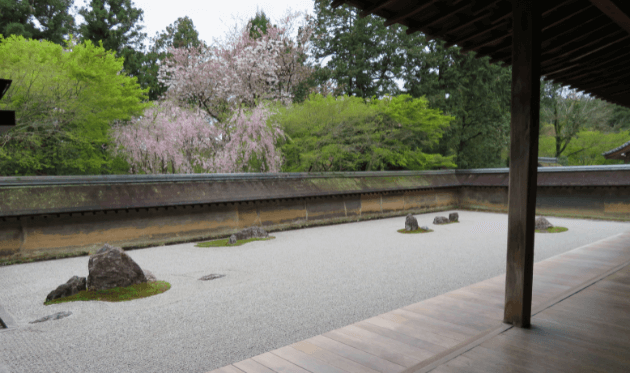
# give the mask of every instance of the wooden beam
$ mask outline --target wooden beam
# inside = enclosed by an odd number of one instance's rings
[[[593,7],[587,6],[585,7],[580,7],[575,11],[571,13],[565,12],[560,12],[554,17],[547,17],[544,19],[544,23],[542,28],[542,32],[545,33],[549,29],[556,26],[562,27],[563,23],[568,20],[575,17],[581,13],[587,13],[587,11]],[[571,10],[576,9],[574,6]]]
[[[600,89],[603,87],[618,85],[626,79],[630,77],[630,71],[624,70],[611,69],[611,71],[604,73],[592,74],[585,77],[567,78],[567,80],[576,82],[587,89]]]
[[[536,200],[540,94],[540,69],[541,13],[541,2],[537,0],[513,0],[512,92],[511,97],[511,135],[509,186],[508,235],[504,322],[520,327],[529,327],[531,320],[531,311],[534,253],[534,231]]]
[[[492,58],[489,63],[494,63],[496,62],[503,61],[504,63],[511,64],[512,58],[512,46],[498,50],[494,50],[490,53],[492,53]]]
[[[610,93],[611,96],[614,97],[622,95],[628,95],[630,92],[630,86],[626,84],[625,89],[621,89],[617,91]]]
[[[543,56],[554,55],[559,52],[566,50],[571,50],[575,45],[579,46],[596,38],[595,40],[599,40],[616,31],[619,28],[609,23],[589,28],[586,27],[575,33],[567,35],[563,38],[557,38],[552,42],[542,42],[542,52]]]
[[[379,2],[378,2],[367,8],[359,13],[359,18],[364,18],[370,14],[371,14],[399,0],[384,0]]]
[[[575,71],[580,73],[584,71],[588,71],[595,72],[616,63],[621,59],[627,58],[630,53],[630,48],[624,48],[620,49],[614,48],[609,48],[609,50],[587,59],[579,62],[570,64],[569,66],[573,66],[577,69]],[[548,73],[564,71],[567,66],[566,60],[545,66],[543,62],[542,74]],[[626,52],[620,52],[620,50],[628,51]]]
[[[627,32],[630,33],[630,14],[627,14],[616,5],[613,1],[609,0],[591,0],[589,1],[610,18],[610,19]]]
[[[497,36],[501,36],[507,32],[511,31],[511,18],[512,14],[510,2],[502,1],[499,2],[495,1],[482,9],[479,13],[480,15],[467,21],[457,25],[458,26],[445,32],[446,35],[455,34],[462,29],[482,20],[485,23],[489,22],[490,27],[485,29],[481,26],[472,34],[467,34],[453,38],[444,46],[449,47],[457,43],[460,46],[467,41],[475,38],[497,29],[502,29]],[[554,6],[543,13],[543,17],[559,8],[574,1],[575,0],[567,0]],[[498,13],[499,17],[495,19],[490,19]],[[489,16],[487,13],[496,7]]]
[[[507,65],[511,65],[512,63],[512,56],[511,54],[506,56],[501,56],[494,58],[490,59],[489,63],[494,64],[500,62],[502,62]]]
[[[593,88],[594,91],[603,91],[608,96],[612,97],[626,94],[626,93],[630,92],[630,86],[621,82],[614,82],[617,83],[613,85],[609,85],[605,87],[606,88],[602,87]]]
[[[548,76],[553,79],[553,76],[564,76],[568,70],[572,77],[578,74],[589,73],[595,73],[603,69],[603,67],[614,66],[627,60],[630,55],[630,49],[624,53],[614,50],[590,60],[587,64],[583,63],[576,63],[568,65],[564,64],[559,64],[555,66],[549,66],[541,70],[542,75]]]
[[[460,13],[467,9],[473,7],[474,3],[468,2],[458,8],[454,8],[445,13],[441,16],[436,18],[427,19],[422,22],[416,22],[413,27],[409,27],[412,33],[419,31],[421,31],[425,33],[430,30],[433,26],[442,22],[445,20],[455,16],[459,16],[459,19],[466,19],[471,18],[472,14],[467,14],[463,15]],[[444,24],[439,28],[445,29]],[[437,35],[443,35],[443,33],[438,32]],[[436,32],[430,32],[433,34]]]
[[[550,14],[554,12],[558,9],[566,5],[568,5],[575,2],[577,0],[567,0],[557,3],[550,8],[543,11],[542,16],[544,18],[548,16]]]
[[[586,43],[581,44],[571,50],[563,51],[563,53],[544,59],[543,66],[546,67],[559,63],[563,63],[574,62],[595,52],[596,51],[613,46],[613,45],[625,40],[620,30],[614,33],[605,35],[596,40],[590,40]]]
[[[387,19],[384,23],[385,26],[389,26],[402,20],[407,18],[432,6],[438,1],[436,0],[432,0],[430,1],[425,1],[424,5],[417,6],[419,5],[414,5],[403,10],[395,14]]]
[[[459,31],[484,19],[487,21],[498,12],[492,9],[503,6],[506,9],[505,1],[501,0],[495,0],[495,1],[485,6],[479,10],[475,9],[473,11],[473,17],[469,17],[467,21],[460,22],[457,27],[448,29],[447,34],[453,34],[457,35]],[[508,13],[511,15],[511,5]],[[505,14],[506,12],[501,13]],[[489,15],[489,11],[491,14]]]
[[[346,0],[334,0],[332,4],[331,3],[331,8],[335,9],[336,8],[346,3]]]
[[[553,76],[548,76],[543,73],[541,74],[550,79],[559,78],[570,81],[574,81],[582,83],[586,85],[593,81],[601,82],[604,81],[621,79],[630,75],[630,71],[624,73],[625,69],[624,68],[627,64],[622,61],[615,65],[610,66],[608,69],[601,69],[597,71],[592,71],[580,73],[565,72],[564,74],[557,74]],[[616,75],[621,74],[623,75]]]
[[[582,59],[588,56],[606,49],[615,47],[619,47],[618,45],[614,45],[625,41],[629,40],[630,39],[630,35],[628,35],[620,38],[616,40],[612,40],[611,42],[589,51],[576,57],[572,57],[571,61],[569,62],[574,62],[578,60]],[[595,54],[595,57],[596,56],[602,53],[597,53],[599,54]]]
[[[15,113],[14,111],[0,110],[0,135],[15,127],[16,124]]]
[[[506,50],[511,50],[512,44],[511,38],[511,34],[507,33],[499,37],[486,41],[480,43],[473,46],[469,48],[462,48],[468,51],[474,51],[480,53],[487,52],[487,54],[492,54]],[[489,51],[482,51],[482,49],[489,49]]]
[[[608,23],[604,15],[593,17],[589,17],[589,14],[581,14],[579,18],[572,21],[571,25],[566,24],[561,27],[559,26],[547,32],[543,32],[542,37],[542,49],[545,50],[547,45],[550,45],[553,41],[565,36],[574,36],[584,30],[591,29],[591,25],[596,25],[604,23]]]

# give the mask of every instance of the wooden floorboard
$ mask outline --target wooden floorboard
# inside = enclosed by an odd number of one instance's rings
[[[435,372],[466,372],[489,371],[532,372],[546,371],[555,372],[630,372],[630,314],[630,287],[624,281],[630,280],[630,265],[629,265],[542,311],[532,316],[532,327],[528,329],[512,328],[458,356],[428,371]],[[626,242],[626,251],[630,251],[629,235],[625,235]],[[613,250],[617,255],[623,250]],[[554,268],[548,264],[546,268]]]
[[[356,362],[371,369],[372,369],[385,373],[398,373],[405,369],[405,367],[373,354],[343,343],[337,341],[321,335],[307,340],[315,345],[328,351]]]
[[[296,349],[310,355],[338,368],[342,369],[344,371],[354,373],[378,373],[379,371],[360,364],[352,360],[329,351],[321,348],[307,341],[302,341],[290,346]]]
[[[582,247],[535,264],[534,270],[532,327],[528,329],[513,328],[502,323],[505,292],[505,274],[429,299],[394,310],[215,370],[210,373],[347,373],[494,372],[630,372],[630,294],[630,266],[622,267],[623,263],[630,263],[630,232]]]

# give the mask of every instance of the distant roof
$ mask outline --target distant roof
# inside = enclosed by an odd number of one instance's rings
[[[630,157],[630,141],[629,141],[624,144],[614,149],[613,149],[601,154],[606,158],[609,159],[626,159],[626,157]],[[625,153],[625,156],[622,156],[622,153]]]
[[[571,87],[612,103],[630,107],[630,6],[629,0],[546,0],[542,2],[541,73],[545,78]],[[346,3],[362,10],[360,16],[364,17],[371,14],[386,18],[385,26],[397,23],[407,26],[408,35],[420,31],[432,39],[436,38],[446,41],[446,46],[458,45],[465,51],[476,51],[478,56],[490,56],[492,63],[512,64],[512,0],[477,1],[449,0],[331,0],[332,6],[336,7]]]

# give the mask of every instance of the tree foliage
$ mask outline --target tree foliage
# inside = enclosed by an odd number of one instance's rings
[[[145,99],[145,94],[133,79],[121,73],[122,61],[100,46],[95,46],[89,41],[78,45],[70,41],[65,49],[51,42],[28,39],[13,36],[6,39],[0,37],[0,75],[13,81],[10,89],[0,103],[1,109],[16,110],[16,126],[0,138],[2,153],[0,163],[0,174],[6,175],[61,174],[96,174],[111,172],[115,161],[107,154],[109,122],[116,120],[129,120],[134,115],[140,114],[146,105],[141,102]]]
[[[617,131],[630,130],[630,108],[625,107],[617,105],[612,105],[611,111],[607,123],[607,128],[604,129],[604,131]]]
[[[77,12],[84,17],[85,22],[79,25],[80,41],[90,40],[96,46],[102,41],[105,50],[114,51],[117,57],[124,57],[124,70],[129,76],[139,77],[144,54],[144,42],[146,35],[142,30],[143,10],[135,7],[132,0],[89,0],[89,5],[86,0],[86,6],[81,7]]]
[[[442,167],[454,167],[451,157],[443,157],[438,154],[427,154],[424,149],[438,142],[444,129],[452,118],[442,115],[439,110],[429,109],[425,98],[413,99],[407,95],[385,98],[381,100],[374,98],[367,103],[362,99],[353,96],[327,97],[317,94],[311,94],[307,100],[300,104],[295,104],[287,108],[279,107],[279,113],[271,119],[280,124],[286,134],[286,141],[280,146],[285,157],[284,170],[290,172],[312,172],[390,170],[410,169],[418,170]]]
[[[292,20],[287,16],[282,27],[268,25],[267,32],[254,39],[250,35],[251,21],[224,45],[210,48],[203,43],[179,48],[170,47],[164,62],[160,65],[159,76],[168,89],[162,100],[144,116],[127,126],[119,126],[115,129],[120,135],[114,134],[118,153],[126,156],[134,172],[209,172],[278,171],[282,160],[274,145],[283,135],[281,130],[268,121],[270,113],[264,102],[268,100],[282,101],[285,105],[291,102],[291,87],[299,82],[299,64],[293,64],[307,43],[299,45],[289,37],[287,24]],[[298,32],[298,40],[306,41],[310,35],[307,28],[305,35]]]
[[[158,74],[160,66],[168,57],[173,57],[168,52],[168,48],[199,48],[201,45],[198,32],[195,27],[192,20],[186,16],[178,18],[174,23],[166,27],[164,31],[156,34],[152,41],[153,43],[144,57],[140,68],[142,77],[140,84],[145,88],[149,88],[149,100],[156,100],[162,96],[168,88],[158,80]]]
[[[454,156],[459,168],[496,167],[502,165],[501,153],[508,146],[509,132],[509,99],[511,70],[490,65],[487,58],[475,59],[474,54],[462,55],[457,47],[445,48],[442,41],[427,41],[422,33],[406,34],[407,26],[394,25],[385,28],[382,17],[370,16],[359,18],[355,7],[343,6],[333,10],[328,1],[316,0],[315,5],[318,24],[315,35],[320,39],[314,41],[316,57],[329,59],[321,77],[331,79],[337,84],[335,94],[343,93],[365,98],[375,95],[396,95],[402,93],[395,79],[402,80],[405,92],[416,98],[426,97],[430,105],[455,118],[440,141],[431,151],[446,156]]]
[[[559,157],[566,151],[571,142],[577,135],[580,132],[587,129],[602,128],[606,125],[610,117],[610,107],[603,101],[584,95],[578,95],[575,90],[565,90],[557,84],[545,83],[544,94],[544,99],[541,100],[541,122],[546,123],[550,123],[553,127],[553,136],[555,140],[555,146],[554,157]]]
[[[328,59],[326,66],[320,75],[321,80],[331,79],[336,84],[334,95],[352,95],[364,98],[388,94],[395,95],[400,93],[395,79],[401,75],[409,53],[413,48],[426,44],[424,37],[418,34],[407,35],[404,27],[396,24],[386,28],[382,17],[371,15],[364,18],[358,18],[359,10],[345,4],[335,9],[331,9],[331,2],[327,0],[315,0],[315,9],[317,24],[313,39],[314,47],[314,57],[318,59]]]
[[[250,19],[249,35],[251,39],[257,39],[267,34],[267,29],[268,25],[271,25],[271,21],[266,15],[263,11],[258,10],[254,18]],[[277,27],[275,24],[273,27]]]
[[[296,13],[284,19],[284,24],[279,27],[268,26],[267,34],[253,40],[249,34],[251,23],[241,29],[238,36],[233,38],[225,45],[209,47],[204,44],[199,48],[172,48],[168,50],[172,55],[161,65],[159,75],[162,82],[169,88],[168,96],[186,105],[193,103],[206,112],[211,117],[220,122],[224,121],[239,107],[254,108],[260,100],[278,100],[288,103],[292,101],[292,89],[307,77],[309,72],[300,62],[300,56],[305,53],[312,30],[307,25],[299,31],[295,41],[289,35],[291,23],[300,13]]]
[[[115,154],[123,156],[130,165],[129,173],[191,173],[195,172],[226,173],[256,171],[278,172],[282,159],[275,148],[275,143],[282,134],[278,128],[267,124],[269,111],[262,106],[257,107],[249,113],[239,109],[230,120],[231,133],[223,132],[221,127],[210,124],[206,113],[198,109],[185,109],[170,101],[158,101],[156,105],[146,110],[142,117],[127,125],[117,125],[112,128],[112,135],[116,145]]]
[[[57,44],[62,45],[65,37],[69,35],[74,31],[75,25],[73,16],[69,14],[69,10],[73,4],[73,0],[0,0],[0,34],[6,37],[13,35],[40,40],[47,40]]]
[[[571,141],[566,146],[564,151],[558,160],[563,164],[568,166],[583,165],[595,165],[620,164],[624,161],[618,160],[608,160],[601,154],[621,145],[630,139],[630,131],[605,133],[595,130],[581,130],[575,134]],[[539,148],[539,156],[546,157],[556,157],[556,137],[552,135],[544,135],[540,137]],[[551,130],[553,133],[553,125],[547,125]]]
[[[489,64],[488,57],[476,58],[474,53],[462,54],[457,47],[445,48],[443,41],[431,41],[423,51],[416,51],[410,54],[409,64],[404,75],[404,86],[413,97],[426,96],[431,106],[439,108],[455,118],[436,150],[445,155],[455,155],[458,168],[500,167],[504,165],[501,155],[508,145],[509,140],[511,69]]]

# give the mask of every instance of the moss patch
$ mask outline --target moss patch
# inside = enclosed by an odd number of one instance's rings
[[[89,291],[85,290],[71,296],[57,299],[43,303],[46,305],[76,301],[90,301],[94,300],[98,301],[115,302],[127,301],[151,296],[159,294],[169,290],[171,286],[168,282],[161,281],[138,284],[123,288],[117,288],[95,291]]]
[[[433,232],[433,230],[429,229],[430,230],[426,230],[419,228],[417,230],[411,231],[407,231],[404,229],[399,229],[397,232],[405,234],[409,234],[426,233]]]
[[[562,227],[552,227],[545,230],[535,230],[536,233],[558,233],[568,231],[568,228]]]
[[[231,247],[240,246],[249,242],[256,241],[265,241],[275,239],[274,235],[267,238],[254,238],[243,240],[237,240],[236,244],[229,245],[229,238],[200,243],[194,246],[199,247]]]

